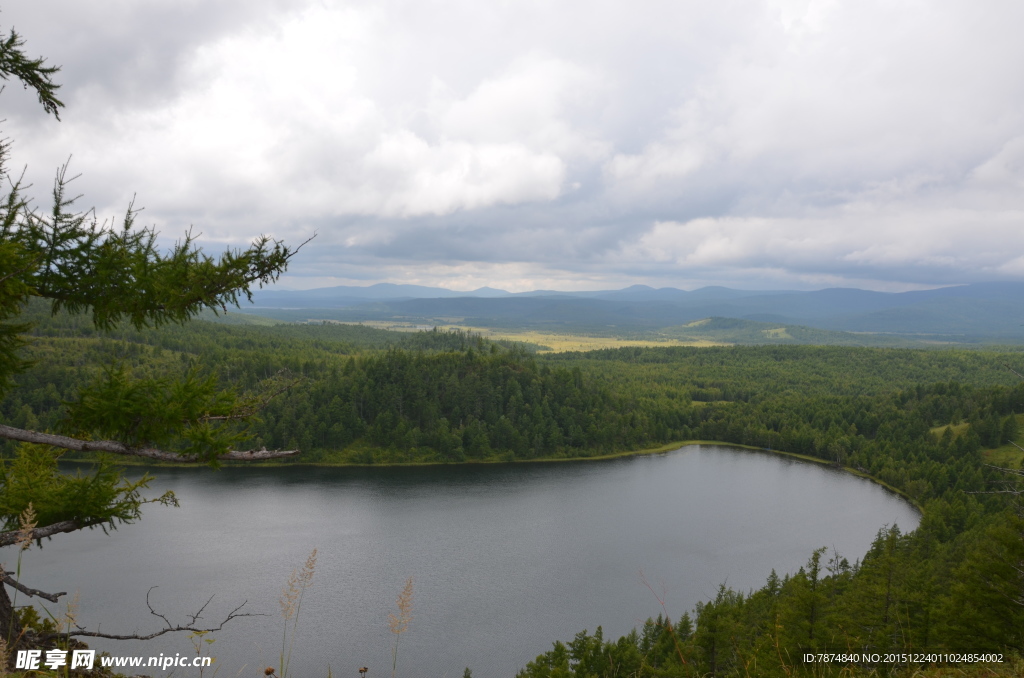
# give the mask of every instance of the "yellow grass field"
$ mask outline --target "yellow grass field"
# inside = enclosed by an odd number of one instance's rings
[[[480,328],[464,328],[490,339],[504,339],[531,343],[550,347],[551,351],[541,351],[542,353],[551,352],[586,351],[607,348],[615,348],[631,346],[707,346],[720,345],[709,341],[694,341],[688,342],[676,340],[634,340],[611,337],[595,337],[582,335],[545,333],[533,331],[517,332],[505,332]]]
[[[490,339],[500,339],[537,344],[550,348],[540,353],[592,350],[633,346],[712,346],[725,344],[707,341],[682,341],[671,339],[658,340],[654,339],[641,340],[623,339],[612,337],[598,337],[572,334],[550,333],[534,331],[511,331],[453,324],[437,325],[438,329],[466,331]],[[432,329],[433,325],[425,325],[395,321],[365,321],[357,323],[349,323],[396,331],[420,331]]]

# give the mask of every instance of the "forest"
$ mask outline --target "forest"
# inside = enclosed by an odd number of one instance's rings
[[[1024,404],[1024,354],[1018,351],[786,346],[622,348],[579,353],[538,354],[534,346],[490,341],[459,331],[393,332],[343,324],[262,324],[200,321],[148,331],[124,327],[100,334],[87,319],[60,314],[53,317],[41,309],[30,309],[34,337],[27,356],[33,363],[0,406],[0,417],[14,427],[63,431],[91,390],[113,383],[96,365],[140,377],[187,371],[260,403],[256,418],[237,432],[259,447],[301,449],[299,458],[275,463],[369,464],[495,462],[572,459],[648,450],[686,441],[718,441],[798,455],[872,477],[913,501],[923,512],[919,528],[907,534],[894,527],[880,530],[868,554],[841,554],[816,549],[797,573],[771,576],[759,590],[737,591],[722,585],[716,596],[677,618],[664,614],[621,638],[605,638],[599,625],[570,639],[553,639],[553,648],[526,666],[520,678],[579,676],[720,676],[885,675],[919,669],[913,653],[981,653],[1002,656],[1003,663],[964,664],[958,669],[984,675],[1016,675],[1024,647],[1024,518],[1016,475],[996,467],[1020,468],[1019,440]],[[807,655],[840,657],[827,663],[805,663]],[[893,661],[863,662],[864,655],[892,656]]]

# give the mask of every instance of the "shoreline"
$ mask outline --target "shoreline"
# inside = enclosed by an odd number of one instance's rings
[[[703,440],[688,440],[664,444],[658,447],[624,451],[592,456],[564,457],[548,457],[532,459],[489,459],[458,461],[423,461],[372,463],[332,462],[283,462],[270,460],[250,462],[240,461],[227,461],[222,463],[221,468],[333,467],[340,468],[372,468],[452,466],[502,464],[582,462],[597,461],[667,453],[692,445],[710,445],[728,447],[783,456],[830,467],[868,480],[899,496],[913,506],[923,515],[924,509],[918,502],[904,492],[864,471],[849,466],[839,466],[826,460],[791,452],[723,441]],[[150,462],[134,461],[118,461],[118,465],[157,468],[183,468],[204,466],[199,463]],[[94,462],[84,459],[62,459],[65,463],[88,464]]]

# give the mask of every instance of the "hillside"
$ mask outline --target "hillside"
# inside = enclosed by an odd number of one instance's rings
[[[636,338],[648,332],[669,337],[692,336],[720,341],[735,343],[771,343],[778,339],[799,343],[836,343],[850,345],[898,345],[1024,343],[1024,283],[987,283],[900,293],[888,293],[841,288],[812,291],[749,291],[712,287],[691,291],[635,286],[621,290],[586,292],[539,291],[513,294],[487,288],[468,293],[412,286],[387,286],[328,288],[298,292],[279,291],[259,293],[248,312],[292,322],[316,318],[350,322],[371,321],[398,321],[428,324],[451,324],[507,330],[520,329]],[[718,322],[697,332],[693,323],[712,318],[752,321],[772,326],[733,326],[728,330]],[[812,329],[857,336],[813,333]]]

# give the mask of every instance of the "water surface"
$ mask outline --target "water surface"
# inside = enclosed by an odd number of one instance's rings
[[[152,632],[164,623],[145,608],[149,588],[154,607],[178,624],[213,595],[202,621],[216,623],[243,600],[248,611],[269,615],[236,620],[215,636],[210,652],[218,658],[220,678],[262,675],[261,668],[278,663],[283,626],[277,601],[289,575],[316,546],[319,553],[313,586],[302,602],[291,666],[292,675],[307,677],[354,674],[358,667],[369,666],[369,678],[390,676],[393,640],[386,620],[407,577],[415,577],[413,619],[399,646],[399,676],[458,678],[468,665],[476,678],[511,676],[557,639],[570,640],[579,631],[602,625],[607,637],[616,637],[661,611],[654,594],[641,581],[641,571],[674,618],[712,596],[721,583],[743,590],[760,587],[773,568],[780,574],[797,570],[817,547],[835,548],[852,561],[864,555],[879,528],[896,523],[905,531],[916,527],[920,516],[909,504],[873,483],[833,469],[772,454],[703,445],[657,455],[575,463],[383,468],[156,469],[152,495],[174,489],[182,508],[148,507],[142,520],[105,536],[97,530],[59,536],[23,558],[23,582],[44,590],[80,590],[82,623],[111,633]],[[145,642],[92,644],[116,654],[194,653],[190,640],[178,635]]]

